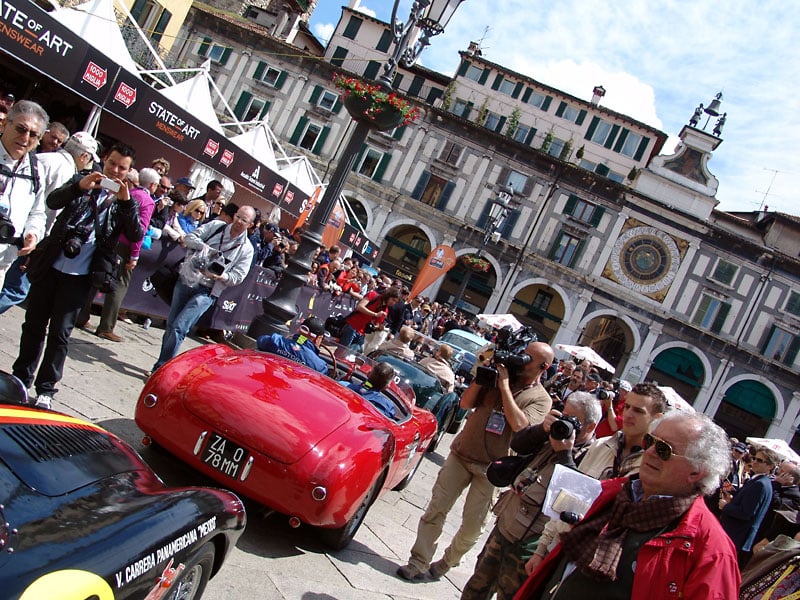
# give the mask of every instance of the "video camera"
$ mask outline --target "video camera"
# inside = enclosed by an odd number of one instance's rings
[[[15,237],[16,230],[14,225],[8,217],[4,215],[0,215],[0,244],[7,244],[14,245],[21,248],[23,241],[21,237],[17,236]]]
[[[533,359],[524,351],[531,342],[535,342],[538,338],[532,328],[524,327],[515,332],[510,326],[505,326],[497,332],[494,351],[480,355],[479,359],[484,362],[491,357],[494,364],[501,364],[509,370],[509,375],[512,382],[518,375],[518,372]],[[475,382],[486,387],[497,387],[498,370],[492,366],[479,366],[476,370]]]

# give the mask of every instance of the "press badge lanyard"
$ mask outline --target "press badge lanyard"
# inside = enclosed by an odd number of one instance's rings
[[[490,415],[485,429],[487,432],[498,435],[502,435],[506,425],[506,421],[504,413],[501,407],[501,410],[494,409]],[[511,395],[515,398],[524,391],[533,387],[534,387],[535,383],[531,383],[516,391]]]

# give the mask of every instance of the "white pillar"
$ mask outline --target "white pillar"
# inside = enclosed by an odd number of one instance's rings
[[[568,321],[562,323],[555,336],[552,343],[555,348],[555,344],[563,344],[572,345],[576,344],[580,334],[579,325],[591,300],[593,295],[591,291],[587,289],[583,289],[580,294],[577,302]]]
[[[654,358],[652,354],[654,348],[662,332],[663,326],[659,324],[651,324],[648,330],[647,335],[643,341],[640,348],[633,348],[630,354],[628,365],[626,365],[621,378],[628,379],[632,382],[635,380],[640,381],[645,377],[649,370]]]
[[[687,250],[686,254],[683,258],[673,281],[662,303],[664,310],[669,310],[673,308],[673,304],[685,290],[684,283],[688,271],[693,263],[694,256],[699,248],[699,241],[692,239]]]
[[[612,252],[615,243],[606,243],[601,251],[591,275],[600,278]],[[609,233],[603,235],[604,239],[609,240],[616,240],[622,228],[628,217],[627,213],[623,211],[618,213],[616,222],[611,227]]]
[[[789,405],[783,416],[780,420],[773,419],[765,437],[782,439],[790,443],[796,430],[798,415],[800,412],[800,391],[795,391],[792,395]],[[776,399],[777,402],[782,399]]]
[[[695,409],[713,418],[719,408],[721,401],[724,396],[724,391],[721,384],[727,378],[728,374],[733,367],[735,363],[726,359],[720,359],[720,365],[709,386],[711,396],[706,395],[705,397],[698,396],[695,401]]]

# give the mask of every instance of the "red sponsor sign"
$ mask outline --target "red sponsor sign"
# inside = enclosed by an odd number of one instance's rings
[[[294,194],[292,190],[288,190],[284,199],[285,204],[291,204],[293,200],[294,196]]]
[[[234,159],[234,152],[227,149],[223,151],[220,161],[223,165],[227,167],[231,165]]]
[[[280,196],[283,190],[284,186],[282,183],[278,182],[274,185],[272,195],[276,197]]]
[[[106,84],[107,80],[107,70],[90,61],[87,66],[82,78],[86,82],[98,90]]]
[[[135,103],[137,93],[135,88],[121,81],[114,95],[114,99],[129,108]]]
[[[208,139],[204,148],[203,153],[213,158],[218,153],[220,145],[216,140]]]

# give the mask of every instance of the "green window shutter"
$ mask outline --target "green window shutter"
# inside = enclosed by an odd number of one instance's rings
[[[614,146],[613,151],[618,152],[622,150],[624,143],[630,131],[629,129],[623,127]]]
[[[232,48],[230,46],[226,46],[221,56],[219,63],[222,65],[226,65],[229,58],[232,52]]]
[[[417,182],[411,194],[411,197],[416,200],[420,200],[423,193],[429,181],[432,173],[424,169]]]
[[[474,105],[472,102],[468,102],[465,107],[464,111],[463,111],[461,116],[466,119],[468,119],[472,109]]]
[[[379,62],[370,60],[367,65],[363,73],[364,79],[376,79],[381,66]]]
[[[317,140],[313,148],[312,153],[316,155],[320,155],[322,151],[325,142],[331,128],[326,126],[322,130],[319,135]]]
[[[576,203],[579,199],[577,195],[570,194],[566,203],[564,210],[564,214],[572,215],[574,211]]]
[[[595,169],[595,173],[596,173],[602,176],[607,177],[610,171],[610,169],[607,165],[603,164],[598,164],[596,168]]]
[[[162,38],[167,25],[171,18],[173,14],[168,10],[164,9],[157,22],[151,35],[151,40],[157,44]]]
[[[800,336],[795,335],[792,340],[786,354],[783,363],[791,367],[794,363],[800,349]]]
[[[601,206],[595,206],[590,222],[591,226],[597,227],[601,220],[605,210],[605,208]]]
[[[261,80],[266,69],[267,65],[264,61],[259,61],[256,68],[254,73],[253,78],[257,80]]]
[[[502,129],[506,122],[507,118],[506,116],[502,116],[499,120],[497,125],[494,130],[494,131],[499,133],[503,130]]]
[[[403,81],[404,75],[398,72],[396,72],[393,80],[392,87],[394,90],[399,91],[400,86],[402,81]]]
[[[362,144],[362,145],[353,163],[351,171],[355,172],[359,166],[359,164],[367,148],[367,144]]]
[[[547,255],[550,260],[554,260],[557,251],[560,245],[561,240],[563,233],[560,231],[556,236],[549,250]]]
[[[465,76],[471,65],[470,61],[463,60],[458,71],[458,75],[461,76]]]
[[[643,137],[636,152],[634,156],[634,160],[640,161],[643,156],[647,146],[649,142],[649,138]]]
[[[384,30],[377,44],[376,49],[382,52],[387,51],[391,45],[393,40],[393,36],[389,30]]]
[[[727,303],[721,303],[720,307],[714,320],[710,328],[713,333],[720,333],[726,319],[731,308],[731,304]]]
[[[290,144],[295,145],[299,142],[301,136],[309,119],[306,117],[300,117],[297,125],[290,139]]]
[[[392,157],[391,153],[384,153],[380,160],[375,173],[372,179],[379,183],[382,181],[383,176],[390,161]]]
[[[204,57],[207,56],[208,51],[213,40],[208,37],[203,37],[200,45],[198,49],[197,54]]]
[[[567,106],[567,102],[561,101],[557,109],[555,115],[560,118],[563,114]]]
[[[234,109],[234,113],[238,119],[242,119],[245,113],[251,99],[252,98],[252,94],[246,91],[242,91],[240,95],[239,99]]]
[[[492,205],[492,202],[486,202],[478,219],[476,223],[476,228],[483,230],[486,226],[489,216]]]
[[[412,81],[409,87],[408,92],[409,96],[417,97],[424,83],[425,79],[421,76],[415,76]]]
[[[487,67],[483,71],[480,77],[478,82],[480,85],[484,85],[488,79],[489,75],[490,75],[491,69]]]
[[[135,1],[130,10],[130,13],[134,20],[138,23],[142,15],[148,0],[135,0]]]
[[[767,347],[776,329],[776,325],[772,325],[768,332],[763,344],[762,345],[760,353],[764,356],[767,349]]]
[[[347,57],[348,51],[346,48],[341,47],[337,47],[333,54],[330,62],[341,69],[345,58]]]
[[[453,191],[455,188],[455,183],[449,180],[445,185],[436,203],[435,209],[439,210],[444,211],[446,208]]]
[[[620,129],[620,125],[613,125],[610,133],[604,145],[604,147],[609,149],[612,148],[615,139]]]
[[[591,140],[592,137],[600,121],[600,117],[594,116],[592,119],[585,135],[583,139]]]
[[[538,129],[532,128],[531,128],[528,133],[525,140],[525,144],[527,145],[531,145],[535,137],[537,130]]]
[[[309,100],[310,103],[316,105],[323,90],[322,86],[315,85]]]
[[[518,82],[515,87],[511,95],[513,99],[514,98],[518,98],[524,86],[522,82]]]
[[[426,101],[427,103],[432,104],[443,95],[443,90],[436,88],[431,88],[428,94]]]
[[[341,96],[339,96],[333,106],[332,111],[335,114],[339,114],[343,106],[343,102],[342,101]]]
[[[587,110],[580,110],[578,116],[576,120],[576,125],[579,125],[578,126],[582,125],[584,121],[587,114]]]
[[[275,86],[276,89],[281,89],[285,82],[287,78],[287,73],[286,71],[282,71],[279,75],[276,81]]]
[[[498,90],[503,80],[503,76],[501,74],[497,74],[491,87],[492,90]]]
[[[532,88],[528,87],[526,87],[522,97],[522,102],[527,103],[529,100],[532,93]]]
[[[568,266],[571,268],[574,268],[581,256],[583,251],[586,244],[586,240],[581,239],[578,243]]]
[[[549,96],[546,96],[541,108],[544,112],[547,112],[552,101],[552,97],[548,95]]]
[[[520,209],[514,209],[509,212],[507,217],[502,230],[501,235],[503,239],[510,239],[512,233],[521,213]]]
[[[401,140],[407,126],[406,125],[402,125],[398,127],[397,127],[392,135],[393,139],[397,140]]]
[[[344,37],[354,40],[364,20],[352,15],[343,33]]]
[[[259,119],[263,119],[269,112],[270,106],[271,106],[271,102],[270,101],[266,101],[263,108],[262,109],[259,114]]]

